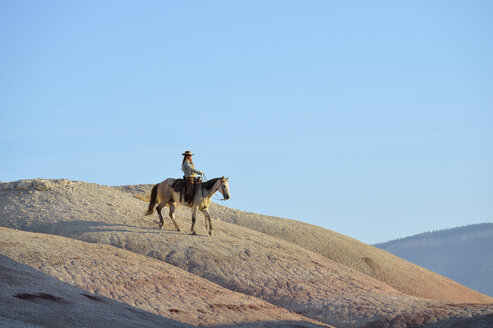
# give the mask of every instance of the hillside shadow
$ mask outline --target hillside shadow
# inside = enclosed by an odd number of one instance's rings
[[[97,221],[75,220],[73,221],[45,222],[34,226],[34,230],[32,227],[26,230],[50,234],[61,235],[68,236],[66,235],[94,232],[120,232],[127,233],[150,234],[156,234],[161,235],[165,234],[172,235],[191,235],[191,233],[187,231],[176,231],[173,227],[172,230],[164,228],[159,230],[157,222],[155,227],[137,226],[134,225],[107,223]],[[197,234],[193,237],[209,236],[207,235]]]
[[[0,255],[0,317],[13,322],[20,322],[27,324],[55,327],[109,327],[113,326],[122,327],[182,327],[186,328],[194,326],[142,310],[125,303],[122,303],[100,295],[94,294],[76,286],[61,281],[29,266],[11,259],[5,255]]]
[[[250,322],[234,324],[218,325],[206,326],[212,328],[308,328],[323,327],[327,328],[332,326],[326,325],[319,325],[304,321],[261,321],[257,322]]]

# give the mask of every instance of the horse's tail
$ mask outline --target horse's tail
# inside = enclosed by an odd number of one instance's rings
[[[159,184],[157,184],[152,188],[150,200],[148,207],[148,209],[145,215],[151,215],[154,211],[154,206],[156,205],[157,197],[157,193]]]

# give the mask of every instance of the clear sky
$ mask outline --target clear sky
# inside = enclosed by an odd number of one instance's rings
[[[493,0],[441,1],[178,1],[52,1],[0,0],[0,181],[34,178],[65,178],[109,185],[156,183],[168,177],[181,177],[182,151],[193,150],[195,165],[209,177],[230,176],[231,200],[221,204],[246,211],[296,219],[331,229],[371,244],[426,231],[493,220]]]

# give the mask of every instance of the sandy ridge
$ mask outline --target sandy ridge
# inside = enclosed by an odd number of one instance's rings
[[[0,255],[0,327],[51,327],[55,328],[76,327],[126,327],[130,328],[137,327],[158,327],[183,328],[192,326],[140,310],[127,304],[117,302],[111,299],[98,295],[93,294],[85,290],[63,282],[3,255]],[[24,242],[16,237],[22,235],[10,229],[0,228],[0,232],[4,238],[6,234],[12,235],[7,242],[17,245]],[[7,241],[2,240],[0,250],[4,251]]]
[[[179,267],[229,289],[258,297],[311,318],[340,327],[355,327],[387,318],[421,312],[431,307],[443,307],[444,303],[408,296],[369,276],[295,244],[255,230],[217,220],[212,221],[217,235],[211,238],[207,236],[200,217],[198,229],[200,236],[192,237],[185,233],[176,233],[168,220],[164,230],[157,230],[156,218],[142,217],[146,204],[132,195],[136,189],[145,187],[131,186],[123,188],[109,187],[79,182],[60,183],[48,180],[50,187],[46,190],[4,190],[0,201],[0,224],[5,226],[66,236],[92,242],[112,245],[152,257]],[[486,314],[492,309],[486,308],[482,310],[467,309],[449,311],[449,315],[476,316]],[[178,223],[187,231],[190,225],[189,210],[180,210],[177,214]],[[223,217],[216,215],[223,220],[239,220],[226,211]],[[275,223],[289,232],[285,221],[279,220]],[[229,210],[241,217],[241,211]]]
[[[233,210],[223,206],[215,205],[211,210],[211,215],[222,218],[225,222],[230,222],[256,230],[293,243],[381,281],[408,295],[447,302],[466,303],[493,303],[493,298],[466,287],[452,280],[404,260],[388,252],[330,230],[293,220],[279,218]]]
[[[323,256],[343,265],[377,279],[407,295],[446,302],[467,303],[493,303],[493,298],[477,292],[443,276],[404,260],[386,251],[333,231],[299,221],[246,212],[229,208],[218,204],[212,204],[210,211],[212,216],[217,219],[245,227],[292,243]],[[123,186],[118,188],[136,195],[144,196],[153,185],[136,185],[134,186]]]
[[[230,291],[169,264],[124,250],[105,245],[88,243],[57,236],[19,231],[0,227],[0,254],[16,261],[30,266],[59,280],[81,288],[86,291],[112,299],[160,316],[195,325],[220,325],[263,321],[267,322],[288,321],[299,322],[300,326],[308,327],[315,326],[306,318],[250,296]]]

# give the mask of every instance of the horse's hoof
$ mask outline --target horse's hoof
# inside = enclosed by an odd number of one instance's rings
[[[209,230],[209,235],[212,236],[213,234],[212,229],[210,232]]]
[[[196,231],[192,231],[191,235],[192,234],[193,235],[197,235]]]
[[[159,224],[159,229],[162,229],[163,225],[164,224]]]
[[[177,232],[181,232],[181,229],[179,228],[178,227]]]

